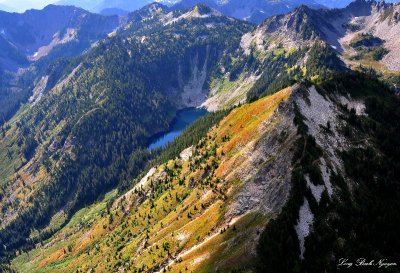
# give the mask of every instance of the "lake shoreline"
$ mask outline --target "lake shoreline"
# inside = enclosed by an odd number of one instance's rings
[[[203,108],[188,107],[183,109],[177,110],[175,116],[170,123],[168,130],[157,133],[150,137],[148,142],[146,146],[150,150],[154,150],[160,148],[164,148],[167,144],[171,142],[182,133],[185,128],[195,121],[208,113],[207,109]]]

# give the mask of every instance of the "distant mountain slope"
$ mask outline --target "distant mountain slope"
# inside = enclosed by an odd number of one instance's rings
[[[327,10],[313,10],[305,7],[295,10],[293,13],[268,19],[262,24],[261,28],[265,29],[266,33],[271,33],[278,29],[278,36],[283,34],[283,44],[292,42],[292,44],[300,41],[295,37],[299,32],[305,37],[314,39],[318,38],[324,41],[341,54],[348,64],[357,64],[361,63],[367,66],[371,65],[375,68],[382,69],[380,66],[384,65],[383,69],[395,71],[400,70],[399,45],[397,37],[400,35],[400,25],[399,20],[400,5],[381,2],[358,0],[353,2],[345,8],[341,9]],[[368,43],[368,39],[377,41],[374,43]],[[360,44],[356,44],[358,38]],[[267,46],[273,46],[270,44],[266,43]],[[261,40],[256,42],[260,44]],[[285,32],[280,34],[279,31]]]
[[[62,7],[51,5],[41,10],[29,10],[22,14],[10,13],[1,12],[0,20],[1,38],[8,43],[13,45],[19,52],[29,60],[37,60],[49,54],[54,49],[63,45],[63,50],[57,54],[63,56],[76,54],[89,47],[91,43],[105,37],[110,32],[119,26],[119,19],[116,17],[105,17],[87,12],[79,8],[71,7]],[[2,66],[11,70],[18,67],[18,64],[13,65]],[[75,44],[75,47],[67,47],[66,44]],[[10,55],[9,61],[14,62],[12,55]]]
[[[51,84],[45,85],[42,77],[46,78],[46,70],[49,63],[60,57],[67,57],[79,55],[120,26],[123,22],[119,17],[113,16],[108,17],[90,13],[80,8],[70,7],[62,7],[51,5],[41,10],[29,10],[22,14],[14,13],[0,12],[0,125],[11,117],[18,109],[21,103],[27,102],[30,96],[33,102],[41,94],[43,89],[48,89]]]
[[[320,8],[323,6],[312,0],[283,0],[277,1],[255,0],[246,1],[236,0],[223,1],[211,0],[204,1],[194,0],[182,0],[174,6],[178,9],[191,7],[197,3],[203,3],[212,7],[220,11],[226,15],[252,22],[259,23],[268,17],[289,12],[301,5],[307,5],[313,8]]]
[[[400,71],[400,56],[398,53],[400,49],[399,39],[397,38],[400,34],[400,4],[389,4],[382,2],[373,2],[368,5],[361,1],[355,1],[346,8],[345,12],[352,15],[347,15],[347,21],[342,25],[343,29],[337,26],[340,21],[339,16],[331,18],[331,24],[336,26],[340,34],[338,38],[341,50],[343,50],[343,55],[349,64],[356,64],[361,63],[367,66],[371,66],[380,70]],[[368,40],[373,41],[374,39],[377,43],[368,43]]]

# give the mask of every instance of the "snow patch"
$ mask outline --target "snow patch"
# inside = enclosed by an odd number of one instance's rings
[[[304,259],[305,245],[305,238],[310,234],[312,225],[314,220],[314,216],[312,212],[311,211],[309,204],[306,198],[304,198],[304,200],[303,204],[300,208],[299,213],[299,218],[298,222],[295,227],[296,233],[297,233],[300,245],[300,259]]]

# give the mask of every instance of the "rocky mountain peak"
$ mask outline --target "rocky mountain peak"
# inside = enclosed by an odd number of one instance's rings
[[[347,12],[348,11],[349,11],[356,16],[363,16],[371,13],[371,7],[377,3],[378,2],[366,0],[356,0],[352,2],[346,7]]]
[[[133,18],[137,18],[137,16],[141,17],[142,19],[144,18],[148,18],[156,16],[158,14],[160,14],[165,13],[169,11],[169,8],[166,6],[160,3],[154,2],[156,3],[154,3],[147,5],[140,9],[129,14],[129,17]]]
[[[197,11],[200,15],[204,15],[209,14],[213,12],[213,9],[212,9],[208,6],[204,4],[200,3],[195,6],[193,10]]]

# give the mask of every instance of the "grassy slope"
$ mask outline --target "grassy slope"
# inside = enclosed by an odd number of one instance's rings
[[[151,268],[161,270],[166,266],[172,272],[192,270],[199,272],[208,272],[217,268],[224,271],[251,264],[250,249],[254,247],[248,240],[248,233],[255,233],[264,226],[268,220],[268,216],[253,211],[237,219],[225,219],[224,215],[238,190],[242,187],[243,183],[227,178],[228,171],[235,167],[235,159],[240,151],[239,146],[256,140],[263,134],[258,129],[262,122],[270,118],[280,103],[289,97],[292,89],[286,89],[273,95],[234,110],[195,147],[193,154],[188,160],[177,159],[158,166],[151,178],[133,191],[118,199],[115,192],[111,192],[100,202],[77,212],[66,226],[46,242],[28,253],[20,254],[13,262],[13,266],[21,272],[81,272],[85,272],[92,267],[97,272],[110,272],[118,268],[128,268],[133,272],[147,271]]]

